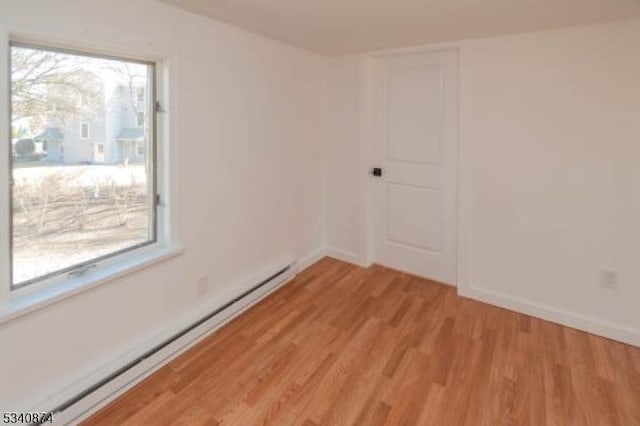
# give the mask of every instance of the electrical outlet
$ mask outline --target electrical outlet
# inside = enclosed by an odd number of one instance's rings
[[[209,292],[209,281],[208,277],[201,277],[197,282],[197,293],[199,298],[202,298],[206,296]]]
[[[600,274],[600,283],[601,287],[606,289],[617,290],[618,282],[618,273],[615,271],[603,269]]]

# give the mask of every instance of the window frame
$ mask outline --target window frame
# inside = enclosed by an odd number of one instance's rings
[[[5,210],[0,207],[0,218],[5,215],[0,226],[8,230],[7,242],[0,241],[0,254],[6,251],[7,272],[0,276],[0,303],[3,299],[3,294],[7,294],[11,297],[17,297],[51,287],[66,281],[81,277],[91,269],[102,270],[130,262],[131,258],[145,257],[166,247],[167,243],[161,230],[165,225],[161,221],[161,204],[159,173],[160,164],[158,135],[159,130],[157,105],[159,101],[158,81],[160,77],[158,60],[140,59],[125,55],[104,54],[92,49],[61,47],[54,44],[27,41],[0,34],[0,42],[6,50],[7,67],[5,69],[8,89],[2,101],[7,110],[7,132],[1,132],[11,138],[12,99],[11,90],[12,78],[11,52],[13,47],[36,49],[101,59],[115,60],[141,64],[149,67],[146,102],[150,113],[144,118],[149,121],[149,138],[147,149],[151,156],[146,163],[147,174],[153,178],[149,188],[149,200],[152,210],[150,230],[151,238],[147,241],[58,270],[17,284],[13,283],[13,184],[12,175],[14,162],[11,143],[9,143],[9,154],[7,162],[6,179],[0,175],[1,195],[0,203],[6,205]],[[86,140],[82,135],[82,126],[86,124],[90,134],[89,122],[81,121],[80,138]],[[60,150],[64,149],[61,143]]]
[[[90,123],[87,121],[81,121],[80,124],[80,139],[86,140],[90,139],[90,133],[91,135],[90,128]],[[85,124],[86,126],[87,132],[87,136],[84,136],[83,132],[84,128]],[[10,48],[12,47],[14,46],[10,46]]]

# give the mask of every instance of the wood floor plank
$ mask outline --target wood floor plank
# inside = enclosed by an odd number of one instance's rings
[[[459,297],[453,288],[377,265],[364,269],[326,257],[297,275],[295,279],[189,350],[84,422],[85,425],[309,425],[575,425],[640,425],[640,349],[538,319]]]

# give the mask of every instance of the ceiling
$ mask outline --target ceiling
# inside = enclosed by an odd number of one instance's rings
[[[166,3],[265,35],[305,49],[328,55],[335,55],[440,42],[492,35],[513,33],[631,18],[640,16],[640,0],[159,0]]]

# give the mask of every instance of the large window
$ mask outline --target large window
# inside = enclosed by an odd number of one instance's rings
[[[11,287],[15,289],[64,274],[79,274],[88,269],[156,241],[155,115],[153,111],[155,104],[155,67],[153,63],[16,43],[10,45],[10,144],[12,184],[10,188],[10,243]],[[89,138],[101,140],[96,149],[84,139]],[[140,126],[126,128],[127,123],[136,123]]]

